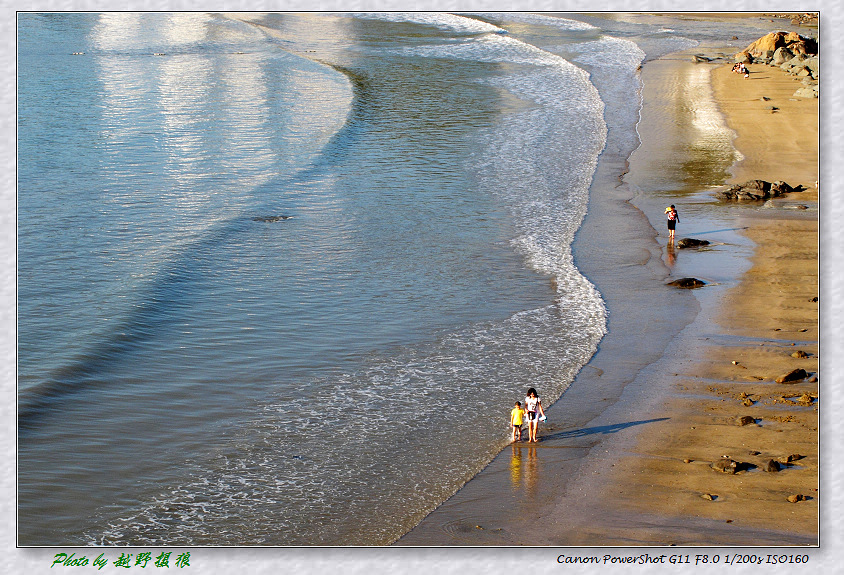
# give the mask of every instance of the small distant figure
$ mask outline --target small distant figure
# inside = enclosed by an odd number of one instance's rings
[[[680,221],[678,213],[674,205],[669,205],[671,206],[665,208],[665,212],[664,212],[667,216],[667,225],[669,232],[669,241],[673,242],[675,236],[675,232],[676,224]]]
[[[521,428],[523,421],[525,411],[521,406],[520,402],[516,401],[514,409],[511,410],[510,422],[512,430],[512,441],[521,440]]]
[[[537,392],[534,388],[530,388],[525,399],[525,407],[527,419],[529,435],[529,442],[537,442],[536,437],[539,419],[545,420],[545,416],[543,408]]]
[[[734,64],[732,71],[736,73],[741,74],[746,78],[750,77],[749,76],[749,71],[743,62]]]

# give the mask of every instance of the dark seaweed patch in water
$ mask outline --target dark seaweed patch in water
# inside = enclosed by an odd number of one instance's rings
[[[282,221],[292,218],[292,216],[286,215],[278,215],[274,216],[262,216],[254,217],[252,221],[260,222],[264,222],[271,223],[275,222]]]

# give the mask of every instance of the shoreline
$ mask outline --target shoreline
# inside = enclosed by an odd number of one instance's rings
[[[771,337],[771,329],[790,330],[794,327],[768,327],[765,333],[751,326],[762,323],[767,301],[754,293],[770,281],[767,265],[800,259],[812,269],[782,279],[787,300],[799,279],[814,270],[814,296],[817,292],[817,208],[799,213],[789,203],[817,202],[817,192],[794,194],[771,209],[720,204],[712,199],[711,179],[692,178],[678,191],[680,174],[659,175],[660,181],[649,180],[657,171],[647,158],[673,161],[692,171],[702,169],[725,184],[757,179],[807,185],[817,180],[817,104],[814,100],[814,162],[804,160],[805,153],[777,156],[775,165],[763,159],[771,154],[762,142],[746,136],[763,124],[762,136],[786,126],[802,131],[793,114],[810,102],[792,104],[787,97],[796,89],[791,78],[759,65],[751,82],[729,72],[730,64],[693,64],[690,56],[697,48],[644,63],[642,72],[645,83],[641,143],[631,158],[629,171],[613,162],[599,163],[599,168],[626,175],[615,189],[591,190],[589,212],[573,247],[575,253],[600,244],[601,224],[615,211],[617,262],[592,268],[585,256],[578,259],[578,268],[601,290],[610,311],[607,337],[564,395],[549,410],[549,424],[540,428],[540,444],[507,447],[489,465],[395,545],[573,545],[811,545],[817,543],[817,398],[807,408],[778,401],[776,384],[747,386],[742,369],[770,381],[797,360],[781,352],[783,346],[804,348],[811,356],[800,364],[817,373],[817,307],[802,306],[789,321],[814,325],[808,332],[788,331],[794,341]],[[660,89],[673,86],[706,104],[711,98],[722,125],[707,142],[717,160],[703,160],[679,149],[684,137],[696,137],[688,125],[680,126],[680,138],[668,120],[651,134],[643,123],[648,109],[662,103],[650,90],[655,82]],[[715,247],[688,254],[668,249],[661,207],[674,202],[689,219],[678,226],[678,239],[700,231]],[[702,465],[729,454],[757,467],[735,475],[720,474]],[[743,390],[750,395],[757,424],[739,428],[730,409],[746,410],[742,402],[726,400]],[[763,248],[784,235],[812,239],[795,250],[763,258]],[[689,273],[712,285],[693,293],[664,286],[668,280]],[[764,85],[780,107],[775,123],[758,98],[744,92]],[[801,464],[784,465],[780,473],[762,473],[763,460],[785,457],[801,451]],[[578,405],[603,401],[609,405],[597,416],[578,413]],[[779,450],[775,440],[793,436],[797,419],[802,438]],[[789,503],[781,491],[807,491],[808,501]],[[620,269],[634,286],[647,286],[645,293],[617,284]],[[728,148],[738,149],[745,159],[722,161]],[[655,329],[666,309],[679,316]],[[690,85],[712,94],[695,96]],[[766,497],[753,497],[754,489],[762,489]],[[613,329],[620,313],[622,329]]]

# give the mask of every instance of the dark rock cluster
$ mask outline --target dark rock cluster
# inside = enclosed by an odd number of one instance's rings
[[[716,193],[716,196],[721,199],[736,201],[753,201],[766,200],[793,192],[803,190],[800,187],[794,188],[785,182],[779,181],[773,183],[758,179],[746,182],[742,184],[731,186]]]

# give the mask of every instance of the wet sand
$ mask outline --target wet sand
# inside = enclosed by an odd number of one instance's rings
[[[817,129],[818,102],[790,97],[800,84],[781,70],[752,65],[749,80],[730,72],[730,64],[693,64],[689,54],[675,54],[643,66],[644,106],[640,128],[641,144],[621,185],[593,190],[590,211],[574,247],[579,266],[604,295],[610,312],[609,332],[598,351],[560,400],[548,409],[549,423],[541,427],[539,444],[520,443],[504,450],[490,465],[396,544],[401,545],[469,545],[630,546],[659,545],[757,546],[814,545],[818,543],[818,382],[774,383],[776,377],[796,367],[818,373],[818,302],[809,301],[818,295]],[[760,179],[806,185],[810,190],[763,206],[726,204],[713,199],[714,185]],[[673,202],[681,212],[677,238],[696,237],[713,242],[709,248],[691,252],[668,247],[662,209]],[[666,282],[689,275],[706,280],[708,286],[695,291],[671,289]],[[727,455],[744,470],[730,475],[709,468]],[[776,472],[763,471],[769,460],[784,461],[790,456],[800,455]],[[614,223],[613,242],[600,241],[607,222]],[[578,407],[605,403],[599,414]],[[800,494],[807,499],[791,504],[787,496]],[[737,425],[741,416],[751,416],[753,424]],[[732,155],[733,144],[744,157],[738,163]],[[623,165],[604,165],[600,169],[624,171]],[[791,357],[797,349],[809,354],[806,358]],[[612,180],[597,174],[596,182]]]

